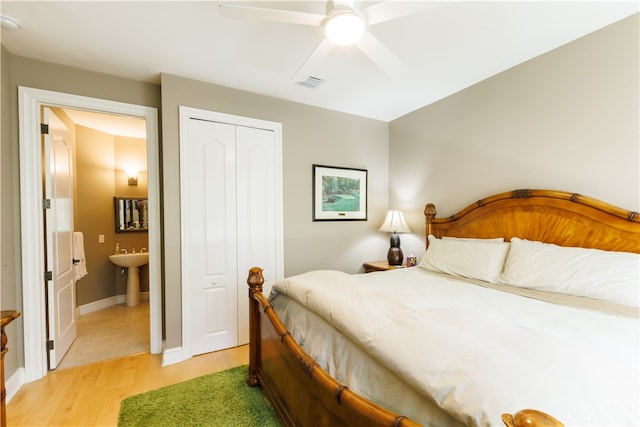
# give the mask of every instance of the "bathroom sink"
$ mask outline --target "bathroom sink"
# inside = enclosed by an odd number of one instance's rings
[[[141,252],[137,253],[117,254],[109,255],[109,260],[114,264],[121,267],[139,267],[143,265],[148,263],[149,259],[149,252]]]
[[[127,284],[125,300],[127,306],[134,306],[140,304],[140,296],[139,267],[149,262],[149,252],[140,252],[138,253],[130,253],[109,255],[109,260],[117,266],[127,268]]]

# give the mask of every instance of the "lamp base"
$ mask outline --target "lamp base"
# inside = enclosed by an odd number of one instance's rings
[[[388,252],[387,257],[388,264],[391,266],[397,266],[402,265],[403,261],[403,254],[402,250],[398,247],[391,247]]]

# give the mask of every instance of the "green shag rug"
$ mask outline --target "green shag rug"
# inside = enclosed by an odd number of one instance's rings
[[[128,397],[122,400],[118,423],[118,427],[143,426],[214,426],[263,427],[270,426],[277,427],[281,425],[271,405],[263,394],[260,387],[249,387],[246,383],[248,367],[244,365],[224,371],[196,378],[141,394]]]

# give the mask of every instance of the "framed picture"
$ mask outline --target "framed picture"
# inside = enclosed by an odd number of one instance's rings
[[[313,164],[313,221],[357,220],[362,221],[367,221],[367,169],[346,168]]]

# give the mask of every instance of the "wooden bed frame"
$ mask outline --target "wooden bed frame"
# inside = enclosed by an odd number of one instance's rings
[[[248,384],[252,386],[260,385],[270,400],[283,423],[288,426],[415,426],[420,425],[404,416],[388,411],[353,392],[322,369],[294,340],[262,293],[263,277],[260,267],[250,269],[248,278],[250,305],[250,355]],[[514,190],[482,199],[448,218],[436,218],[436,208],[432,203],[425,206],[426,234],[437,236],[491,238],[502,237],[507,241],[513,237],[571,246],[640,253],[640,215],[579,194],[548,190]],[[553,426],[562,425],[552,417],[534,410],[524,410],[513,415],[503,414],[503,421],[508,426]]]

